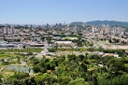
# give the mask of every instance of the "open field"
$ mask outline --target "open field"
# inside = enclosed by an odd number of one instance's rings
[[[0,52],[37,52],[38,53],[42,51],[44,49],[40,48],[27,48],[23,49],[0,49]]]

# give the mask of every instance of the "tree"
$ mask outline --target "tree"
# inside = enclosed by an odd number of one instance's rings
[[[77,42],[77,46],[80,47],[82,47],[83,46],[82,41],[78,40]]]
[[[120,72],[122,75],[122,71],[125,71],[125,67],[123,63],[117,59],[110,59],[107,63],[107,65],[109,69],[110,73],[114,74],[114,76],[120,75]]]
[[[74,80],[70,81],[68,85],[87,85],[87,83],[85,83],[84,78],[77,78]]]
[[[51,37],[49,35],[47,38],[48,43],[51,43]]]
[[[106,78],[99,79],[99,85],[128,85],[128,81],[127,83],[128,79],[128,75],[122,75],[109,79],[104,79]]]
[[[33,71],[36,73],[40,72],[41,71],[43,70],[39,68],[41,67],[38,65],[34,65],[33,67]],[[44,73],[44,70],[43,71]]]
[[[0,74],[0,84],[2,81],[2,74]]]
[[[60,85],[67,85],[71,80],[71,78],[67,76],[62,76],[58,78],[58,81]]]
[[[21,57],[17,56],[17,62],[20,63],[20,58]]]
[[[91,41],[90,45],[92,53],[94,50],[94,46],[93,48],[94,45]]]
[[[57,82],[56,76],[51,74],[45,74],[47,73],[43,74],[40,74],[35,77],[35,82],[36,80],[37,85],[41,83],[42,84],[51,85]]]
[[[81,62],[82,61],[83,61],[85,56],[84,55],[80,55],[78,56]]]
[[[75,61],[76,59],[76,55],[68,55],[67,58],[69,61]]]

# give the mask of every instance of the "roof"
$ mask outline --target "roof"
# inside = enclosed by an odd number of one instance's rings
[[[56,41],[57,44],[71,44],[73,42],[71,41]]]

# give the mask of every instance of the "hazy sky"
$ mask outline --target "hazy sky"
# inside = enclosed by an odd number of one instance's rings
[[[61,23],[69,23],[73,21],[82,21],[87,22],[85,21],[100,20],[109,20],[124,21],[128,21],[128,0],[0,0],[0,23],[19,24],[43,24],[50,23],[48,24]]]

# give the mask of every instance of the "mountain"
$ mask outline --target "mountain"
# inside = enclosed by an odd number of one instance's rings
[[[90,25],[104,25],[117,26],[125,26],[126,27],[127,26],[128,28],[128,22],[115,21],[103,20],[105,21],[97,20],[96,21],[82,22],[73,22],[69,25],[81,25],[85,24]]]
[[[104,25],[117,26],[128,26],[128,22],[115,21],[107,21],[109,20],[102,21],[98,20],[96,21],[90,21],[85,23],[85,24],[94,25]]]
[[[70,25],[80,25],[85,23],[83,22],[74,22],[70,23]]]

